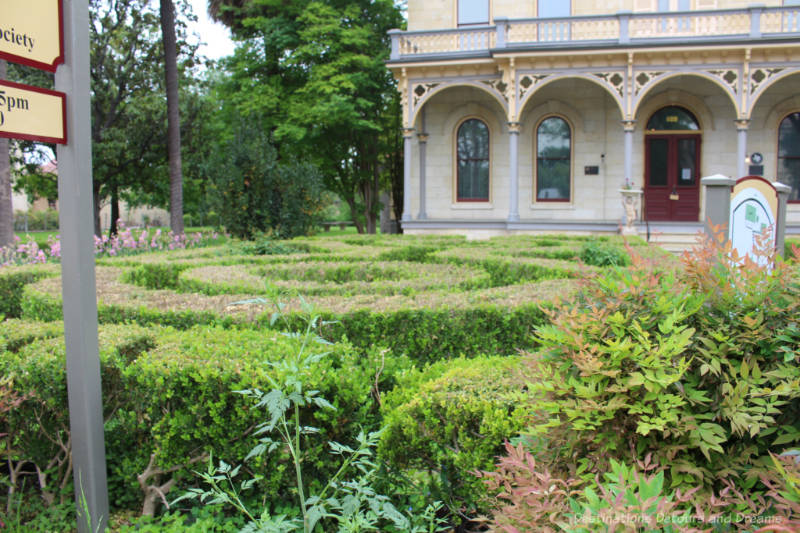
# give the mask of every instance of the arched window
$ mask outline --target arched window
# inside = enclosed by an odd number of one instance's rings
[[[567,121],[560,117],[552,116],[541,121],[536,132],[536,201],[569,201],[571,184],[571,130]]]
[[[456,143],[457,157],[457,201],[489,201],[490,166],[490,135],[488,126],[479,119],[472,118],[466,120],[458,127]]]
[[[666,106],[655,112],[648,121],[646,129],[649,131],[699,131],[700,129],[698,121],[690,111],[678,106]]]
[[[800,112],[795,112],[785,117],[781,122],[779,126],[778,139],[778,160],[777,181],[793,187],[789,196],[789,201],[796,202],[800,202]]]

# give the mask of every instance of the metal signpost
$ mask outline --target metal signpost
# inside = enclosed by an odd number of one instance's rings
[[[57,143],[59,210],[61,249],[63,309],[65,333],[67,382],[74,482],[77,511],[77,528],[80,533],[103,531],[109,521],[97,324],[97,311],[94,263],[90,111],[89,0],[0,0],[0,58],[55,72],[56,92],[9,82],[0,82],[0,136]]]

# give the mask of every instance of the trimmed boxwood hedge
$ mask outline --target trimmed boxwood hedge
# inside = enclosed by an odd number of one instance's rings
[[[250,400],[233,391],[251,388],[270,389],[266,376],[281,380],[280,370],[271,364],[297,353],[302,340],[276,331],[235,330],[201,326],[180,332],[174,328],[106,325],[99,329],[99,336],[110,496],[113,507],[138,508],[142,499],[136,476],[144,472],[153,453],[156,465],[164,469],[179,467],[174,473],[161,475],[160,484],[174,474],[184,487],[194,482],[189,461],[209,453],[232,463],[241,461],[256,443],[249,434],[268,414],[253,411]],[[0,433],[11,434],[11,461],[24,462],[48,474],[48,492],[72,476],[66,463],[53,468],[53,461],[65,455],[58,443],[67,445],[69,432],[63,338],[41,338],[15,343],[15,351],[0,352],[0,375],[12,378],[12,392],[25,400],[0,423]],[[386,356],[376,351],[361,354],[345,343],[315,347],[329,354],[301,377],[306,388],[317,390],[335,406],[337,410],[307,409],[301,412],[302,424],[319,428],[321,432],[304,442],[306,479],[326,479],[339,466],[326,445],[332,439],[349,445],[360,428],[375,429],[379,424],[379,411],[374,399],[379,391],[392,389],[397,371],[411,366],[406,358]],[[261,494],[271,494],[278,500],[292,498],[293,471],[287,471],[286,450],[280,450],[266,459],[249,463],[249,468],[263,476],[258,488]],[[9,326],[0,328],[0,346],[9,347]]]
[[[57,265],[39,265],[15,267],[6,267],[0,268],[0,316],[4,316],[7,318],[20,318],[22,311],[22,291],[23,287],[38,280],[43,278],[57,276],[60,271]]]
[[[405,372],[399,376],[399,385],[383,398],[384,430],[378,454],[396,468],[418,473],[426,482],[434,498],[444,500],[450,508],[474,516],[485,493],[482,481],[469,472],[492,469],[496,456],[502,452],[504,442],[517,436],[529,421],[530,413],[525,389],[526,377],[519,365],[520,357],[495,357],[461,358]]]

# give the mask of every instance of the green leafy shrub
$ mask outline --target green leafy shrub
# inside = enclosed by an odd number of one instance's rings
[[[709,242],[700,252],[686,256],[684,272],[666,271],[637,257],[632,268],[612,270],[592,280],[578,299],[559,306],[550,323],[538,329],[541,348],[526,359],[536,378],[532,382],[537,408],[527,431],[531,450],[537,458],[565,469],[577,458],[576,475],[587,477],[609,470],[609,457],[624,461],[632,444],[636,459],[651,454],[655,462],[670,466],[664,477],[669,488],[700,488],[705,495],[728,479],[739,479],[739,489],[763,493],[765,487],[757,485],[759,475],[769,469],[770,455],[800,442],[797,413],[800,408],[800,370],[795,361],[800,339],[796,318],[800,293],[790,268],[778,261],[772,269],[731,255],[730,247]]]
[[[24,346],[40,339],[64,336],[63,324],[59,323],[46,323],[15,319],[9,319],[4,321],[0,321],[0,353],[7,351],[14,352],[18,351]]]
[[[383,261],[398,261],[421,262],[419,263],[430,262],[432,254],[440,249],[438,247],[415,245],[400,247],[383,252],[377,258]]]
[[[307,243],[282,241],[269,238],[261,238],[250,242],[245,242],[240,245],[239,249],[242,253],[250,255],[277,255],[304,254],[312,252],[312,250],[317,251]]]
[[[484,353],[511,354],[520,349],[530,349],[536,346],[536,340],[531,334],[535,327],[547,321],[547,315],[540,304],[527,304],[512,309],[491,305],[482,305],[466,309],[404,309],[388,312],[374,312],[366,310],[359,310],[344,314],[322,314],[327,324],[321,328],[321,335],[330,340],[346,340],[362,351],[376,345],[388,348],[397,354],[405,354],[419,363],[427,363],[462,356],[472,357]]]
[[[414,370],[403,375],[397,388],[384,396],[382,406],[385,428],[378,455],[396,468],[418,472],[424,478],[433,497],[444,502],[455,516],[475,516],[485,491],[480,481],[468,472],[488,468],[502,449],[502,442],[517,435],[527,422],[529,408],[523,388],[525,377],[518,372],[519,358],[513,357],[482,357],[470,360],[459,359],[438,363],[422,370]]]
[[[199,473],[207,488],[194,488],[180,498],[227,503],[248,520],[246,531],[280,532],[300,530],[311,533],[319,527],[324,530],[353,531],[373,530],[418,533],[440,531],[435,516],[437,506],[430,506],[422,516],[406,516],[396,508],[388,497],[376,492],[372,485],[379,469],[371,458],[380,433],[359,431],[353,448],[331,440],[328,445],[339,466],[326,477],[309,480],[304,475],[307,448],[321,429],[307,425],[301,420],[301,412],[311,409],[333,411],[337,409],[319,391],[307,386],[306,380],[328,356],[323,350],[330,345],[317,335],[318,317],[309,316],[304,331],[296,333],[300,341],[294,351],[286,354],[282,360],[272,363],[278,377],[265,376],[272,389],[266,393],[257,388],[236,391],[254,402],[254,408],[265,410],[265,420],[257,425],[254,433],[257,444],[246,456],[245,461],[278,455],[285,449],[293,466],[298,510],[283,515],[273,508],[275,502],[262,501],[260,513],[249,508],[242,498],[242,493],[253,487],[259,479],[235,480],[243,465],[233,467],[221,460],[216,468],[210,458],[207,472]],[[281,318],[280,307],[273,319]]]
[[[624,250],[617,246],[607,242],[593,239],[585,242],[581,247],[577,255],[586,264],[600,267],[613,266],[626,266],[630,264],[629,256]]]
[[[18,347],[17,351],[0,354],[0,375],[12,376],[14,394],[25,399],[8,416],[0,432],[8,434],[10,439],[5,458],[9,466],[24,468],[26,472],[33,472],[37,475],[39,495],[48,506],[72,500],[69,427],[63,338],[59,336],[34,340]],[[130,404],[132,399],[126,399],[123,374],[128,363],[152,343],[151,332],[139,328],[115,326],[100,331],[100,355],[105,415],[110,419],[106,429],[107,453],[112,470],[123,464],[132,467],[119,477],[113,475],[109,476],[109,496],[112,501],[129,505],[139,499],[136,493],[131,496],[129,489],[131,479],[135,482],[136,468],[145,458],[140,454],[146,443],[136,417],[128,418],[128,424],[119,424],[118,420],[134,409]],[[19,480],[12,480],[12,488],[19,488]],[[50,330],[52,325],[43,325],[43,329]]]
[[[179,285],[179,279],[181,272],[187,268],[186,265],[155,263],[147,263],[139,266],[126,272],[122,277],[122,281],[155,290],[166,289],[177,289]]]
[[[24,286],[43,278],[57,275],[58,271],[54,266],[42,266],[8,267],[0,268],[0,314],[8,318],[19,318],[22,313],[21,295]]]
[[[257,128],[243,124],[225,148],[219,151],[218,171],[213,177],[213,191],[212,198],[216,201],[215,210],[219,212],[222,223],[232,235],[243,238],[250,238],[259,233],[268,233],[280,238],[288,238],[307,234],[313,229],[324,206],[322,200],[322,179],[319,170],[307,163],[284,160],[279,161],[267,133]]]
[[[100,355],[103,390],[110,499],[113,508],[153,509],[160,500],[157,489],[165,491],[185,478],[195,462],[204,460],[210,450],[222,450],[220,458],[231,461],[243,458],[251,448],[246,438],[256,421],[248,401],[232,391],[267,386],[270,377],[281,380],[281,370],[274,364],[296,349],[301,340],[275,331],[233,330],[207,327],[181,331],[168,328],[127,326],[101,326],[100,331]],[[42,493],[49,502],[71,497],[71,470],[68,462],[69,444],[63,338],[36,339],[0,356],[0,375],[13,377],[13,393],[26,399],[8,415],[0,431],[11,435],[12,464],[23,464],[42,473]],[[329,356],[302,377],[308,385],[332,398],[336,411],[301,410],[300,417],[302,424],[320,428],[320,443],[305,448],[303,464],[308,479],[323,479],[335,467],[324,441],[334,440],[345,443],[362,428],[376,428],[379,418],[373,399],[379,391],[392,387],[394,374],[407,365],[403,358],[388,358],[379,353],[359,354],[345,344],[331,346]],[[259,485],[263,493],[275,494],[276,502],[290,497],[292,473],[287,470],[286,449],[252,465],[263,477]]]

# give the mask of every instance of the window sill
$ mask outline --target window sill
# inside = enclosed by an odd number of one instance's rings
[[[461,210],[480,209],[487,210],[494,209],[493,203],[489,202],[460,202],[451,204],[451,209]]]
[[[576,208],[572,202],[558,202],[550,201],[548,202],[535,202],[531,203],[530,208],[533,210],[573,210]]]

